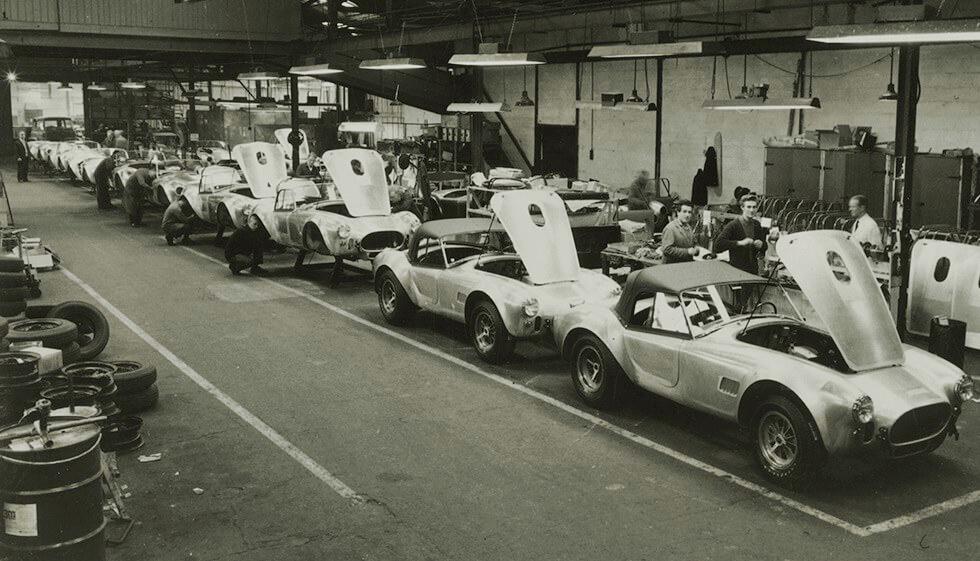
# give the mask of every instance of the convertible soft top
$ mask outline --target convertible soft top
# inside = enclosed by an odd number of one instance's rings
[[[632,305],[637,296],[644,293],[659,292],[678,293],[692,289],[710,285],[736,283],[765,282],[764,278],[740,270],[723,261],[709,260],[660,265],[647,268],[631,273],[627,279],[617,307],[617,312],[623,319],[632,316]]]
[[[491,219],[487,218],[452,218],[446,219],[435,220],[423,223],[416,235],[422,237],[440,238],[451,235],[467,233],[487,231],[491,225]],[[492,232],[505,231],[499,221],[493,220]]]

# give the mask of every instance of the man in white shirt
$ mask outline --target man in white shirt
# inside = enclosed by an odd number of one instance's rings
[[[869,247],[874,250],[882,250],[884,246],[880,230],[876,222],[871,216],[867,214],[867,197],[859,194],[851,197],[849,203],[849,211],[855,221],[851,231],[852,235],[850,240],[862,247]]]

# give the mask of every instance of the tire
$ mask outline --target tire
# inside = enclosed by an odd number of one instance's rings
[[[9,256],[2,256],[0,259],[0,272],[16,273],[23,272],[25,268],[23,260],[21,258]]]
[[[7,337],[11,342],[40,340],[44,346],[51,348],[64,348],[69,344],[76,341],[78,337],[78,331],[75,325],[70,321],[58,318],[45,318],[41,319],[22,319],[10,323]]]
[[[605,345],[595,335],[589,334],[578,339],[573,346],[570,374],[576,393],[585,404],[598,409],[610,409],[619,404],[622,398],[623,380],[625,375],[619,363]]]
[[[81,356],[81,346],[76,342],[70,342],[68,345],[61,349],[62,353],[62,359],[63,365],[68,365],[85,360]]]
[[[20,286],[22,287],[4,288],[0,288],[0,302],[14,302],[26,300],[29,292],[27,286]]]
[[[18,272],[0,272],[0,288],[12,288],[27,286],[27,277],[24,271]]]
[[[157,404],[159,397],[159,390],[156,384],[151,384],[150,386],[136,393],[121,394],[117,394],[114,399],[122,414],[129,415],[142,412],[152,408]]]
[[[109,341],[110,331],[108,321],[98,308],[85,302],[77,301],[69,301],[54,306],[48,313],[46,317],[64,319],[72,322],[77,326],[81,360],[91,360],[99,355],[105,348]]]
[[[504,362],[511,357],[516,343],[513,337],[509,333],[497,308],[492,302],[484,300],[477,303],[472,313],[469,328],[472,343],[479,356],[488,363],[497,364]]]
[[[118,370],[114,375],[119,394],[128,394],[140,392],[155,384],[157,377],[156,369],[151,365],[144,365],[135,361],[110,361],[110,363],[116,366]]]
[[[14,317],[24,312],[27,308],[27,304],[25,300],[21,300],[19,301],[0,301],[0,316],[9,317]]]
[[[758,409],[752,423],[753,445],[757,462],[764,475],[772,481],[790,488],[804,487],[812,481],[814,475],[822,465],[826,455],[817,432],[808,414],[792,401],[781,395],[774,395],[764,401]]]
[[[377,291],[379,307],[387,322],[394,325],[405,325],[412,317],[416,309],[394,272],[386,268],[380,276],[377,282]]]

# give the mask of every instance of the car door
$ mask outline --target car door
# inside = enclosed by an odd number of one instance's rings
[[[295,200],[292,193],[287,190],[280,190],[277,194],[273,214],[274,225],[272,226],[276,232],[276,237],[280,240],[287,241],[290,239],[288,230],[290,217],[295,208]]]
[[[632,369],[637,383],[643,387],[655,391],[657,387],[675,387],[679,379],[679,360],[680,350],[689,343],[691,336],[686,316],[676,295],[661,292],[640,294],[635,300],[632,313],[625,331],[624,342],[628,360],[627,367]]]
[[[439,282],[447,266],[441,240],[433,238],[424,238],[419,240],[415,252],[412,270],[412,280],[415,291],[418,296],[418,305],[424,308],[439,312]]]

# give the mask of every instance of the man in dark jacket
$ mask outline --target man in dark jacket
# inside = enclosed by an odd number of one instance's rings
[[[26,138],[26,133],[23,131],[19,131],[17,140],[15,141],[17,152],[17,170],[18,182],[28,182],[28,174],[30,154]]]
[[[144,208],[144,197],[152,188],[152,183],[155,177],[155,172],[150,169],[137,169],[124,185],[122,200],[128,218],[130,223],[133,227],[140,227],[142,224],[142,220]]]
[[[191,241],[189,236],[193,231],[197,218],[186,199],[180,198],[169,206],[164,213],[161,226],[165,234],[165,238],[169,246],[173,245],[179,238],[181,243],[186,244]]]
[[[698,253],[694,237],[694,232],[691,222],[694,207],[692,202],[688,200],[677,201],[677,217],[664,227],[662,239],[660,248],[664,256],[664,263],[674,263],[692,261]]]
[[[740,204],[742,215],[738,218],[731,221],[722,228],[714,242],[714,251],[719,254],[728,250],[730,264],[746,272],[757,275],[759,270],[758,264],[760,256],[766,251],[767,245],[766,239],[767,233],[755,217],[758,206],[757,198],[752,194],[741,197]]]
[[[104,210],[112,208],[111,200],[112,180],[112,173],[116,166],[116,160],[112,157],[106,157],[98,165],[94,173],[94,181],[98,208]]]
[[[259,266],[263,261],[263,250],[268,237],[258,218],[254,214],[249,216],[244,227],[236,229],[228,239],[225,248],[225,256],[231,271],[234,275],[238,275],[247,267],[252,275],[262,275],[266,271]]]

